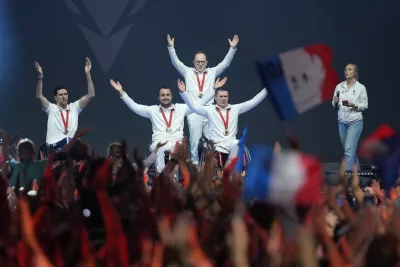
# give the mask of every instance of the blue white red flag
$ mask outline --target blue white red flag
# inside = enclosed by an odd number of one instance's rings
[[[257,61],[257,65],[263,84],[267,88],[271,100],[278,114],[282,120],[289,120],[304,112],[325,102],[331,101],[334,90],[339,81],[339,79],[332,66],[333,53],[329,47],[323,44],[315,44],[287,51],[273,57],[264,59]]]
[[[318,203],[321,199],[320,187],[323,181],[323,172],[320,162],[315,157],[295,151],[283,151],[274,156],[272,148],[263,146],[259,146],[252,149],[252,161],[249,166],[248,175],[244,183],[243,197],[245,201],[253,199],[263,199],[272,204],[285,207],[290,206],[306,206]]]

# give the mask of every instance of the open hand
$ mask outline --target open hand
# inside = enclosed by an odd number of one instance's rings
[[[231,41],[231,39],[228,39],[229,43],[231,48],[236,48],[237,44],[239,43],[239,39],[238,35],[234,35],[234,37]]]
[[[38,74],[39,78],[43,78],[43,72],[41,67],[39,63],[37,62],[34,63],[35,67],[35,68]]]
[[[89,58],[87,56],[86,59],[85,73],[90,73],[91,69],[91,62]]]
[[[216,81],[215,84],[214,88],[215,86],[215,89],[222,87],[226,84],[227,78],[228,77],[225,77],[221,80],[219,77]]]
[[[174,38],[171,38],[171,36],[169,34],[167,35],[168,47],[174,47]]]
[[[178,78],[177,85],[180,93],[186,92],[185,91],[185,83],[179,79]]]
[[[166,142],[160,142],[157,144],[155,150],[154,148],[154,152],[157,152],[159,149],[160,148],[164,146],[168,141],[164,141]]]
[[[111,86],[113,86],[116,91],[121,92],[122,90],[122,85],[117,81],[116,83],[115,81],[111,79],[110,82]]]

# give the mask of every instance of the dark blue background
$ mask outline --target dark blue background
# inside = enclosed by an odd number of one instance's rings
[[[131,29],[108,73],[104,72],[78,25],[82,25],[94,32],[100,33],[96,23],[80,0],[7,0],[1,0],[0,13],[1,54],[0,59],[0,111],[2,115],[0,126],[10,133],[18,132],[33,139],[38,145],[45,142],[46,118],[35,98],[36,75],[33,64],[35,60],[40,62],[45,72],[44,95],[51,99],[53,89],[58,83],[68,87],[71,100],[77,99],[87,91],[84,71],[85,57],[90,56],[93,64],[92,75],[96,88],[96,98],[80,116],[80,126],[92,126],[94,131],[85,138],[97,149],[104,153],[108,143],[121,138],[127,140],[131,148],[135,145],[143,152],[151,139],[151,128],[149,120],[137,116],[126,107],[109,84],[110,77],[119,80],[132,98],[139,103],[148,105],[157,103],[158,86],[163,83],[174,89],[176,100],[181,102],[176,90],[176,80],[180,77],[170,62],[167,50],[166,34],[171,33],[176,39],[175,46],[182,61],[190,65],[195,51],[202,48],[209,54],[209,65],[214,65],[222,60],[229,48],[228,41],[235,33],[240,36],[239,49],[231,65],[223,75],[229,76],[230,102],[235,103],[247,100],[260,91],[262,87],[255,66],[255,60],[265,56],[273,56],[284,50],[322,41],[332,47],[335,55],[334,66],[342,78],[345,64],[351,62],[359,66],[360,82],[366,86],[369,98],[369,110],[364,113],[364,136],[383,122],[398,125],[400,121],[398,109],[400,95],[398,86],[399,38],[399,1],[295,0],[267,1],[209,0],[195,1],[173,0],[148,0],[141,10],[129,18],[130,9],[136,0],[131,0],[113,30],[114,34],[131,23]],[[342,153],[337,132],[336,116],[332,106],[328,103],[310,111],[289,123],[291,129],[300,139],[304,150],[321,156],[324,161],[338,160]],[[270,103],[266,100],[253,110],[240,117],[240,127],[249,126],[248,142],[272,144],[277,140],[283,141],[284,126],[279,120]],[[116,13],[104,3],[111,1],[118,6],[123,0],[97,0],[94,8],[104,11],[103,18]],[[74,14],[66,5],[67,1],[74,3],[79,9],[82,16]]]

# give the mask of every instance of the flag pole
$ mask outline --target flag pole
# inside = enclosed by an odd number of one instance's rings
[[[287,142],[288,142],[291,149],[296,151],[300,150],[300,143],[298,139],[292,131],[288,120],[284,120],[283,123],[284,130]]]

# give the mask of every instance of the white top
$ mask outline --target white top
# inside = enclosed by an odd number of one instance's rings
[[[79,115],[82,110],[79,105],[79,100],[76,101],[71,103],[64,109],[56,105],[57,104],[50,103],[46,111],[44,108],[43,110],[48,116],[47,128],[46,143],[50,145],[50,144],[54,144],[62,140],[67,137],[72,139],[78,127],[78,119]],[[62,111],[65,120],[67,120],[67,110],[69,111],[68,128],[68,134],[64,134],[65,130],[64,124],[61,115]]]
[[[361,120],[363,119],[362,112],[368,108],[368,98],[365,86],[357,81],[348,88],[347,88],[346,84],[346,80],[336,86],[333,97],[337,96],[337,92],[340,92],[339,96],[338,109],[338,120],[342,122],[349,122]],[[351,103],[353,103],[358,107],[358,111],[350,107],[343,106],[342,100],[347,100]],[[332,105],[335,107],[334,101],[332,101]]]
[[[154,105],[150,106],[142,105],[138,104],[130,98],[125,91],[121,98],[128,107],[134,112],[138,115],[147,118],[151,120],[153,133],[152,136],[152,142],[179,141],[183,139],[184,117],[192,113],[186,104],[174,104],[167,108],[163,108],[159,105]],[[215,90],[212,90],[199,101],[199,105],[205,105],[213,96]],[[169,122],[170,118],[170,114],[173,109],[174,111],[172,117],[171,128],[171,132],[167,134],[167,126],[161,111],[160,110],[161,109],[163,110],[167,121]]]
[[[227,110],[229,110],[228,131],[228,135],[225,135],[225,126],[223,121],[221,118],[217,109],[219,107],[215,105],[205,106],[200,105],[196,102],[193,102],[188,96],[188,92],[181,93],[181,96],[190,109],[194,112],[208,119],[209,129],[209,139],[216,144],[223,142],[232,141],[236,140],[236,136],[238,128],[238,116],[243,113],[247,112],[259,104],[267,95],[267,90],[264,88],[263,90],[250,100],[239,104],[229,105],[225,108],[219,108],[225,121],[226,119]]]
[[[174,48],[175,47],[168,47],[169,54],[173,65],[184,78],[186,86],[186,91],[190,92],[190,96],[193,101],[199,101],[199,94],[200,92],[195,68],[186,66],[179,59]],[[208,94],[209,92],[214,90],[214,85],[216,78],[224,72],[226,68],[228,68],[232,61],[237,49],[230,48],[228,52],[223,61],[216,66],[205,70],[206,75],[203,90],[203,94]],[[201,85],[204,73],[199,73],[199,79]],[[205,104],[210,104],[209,102]]]

